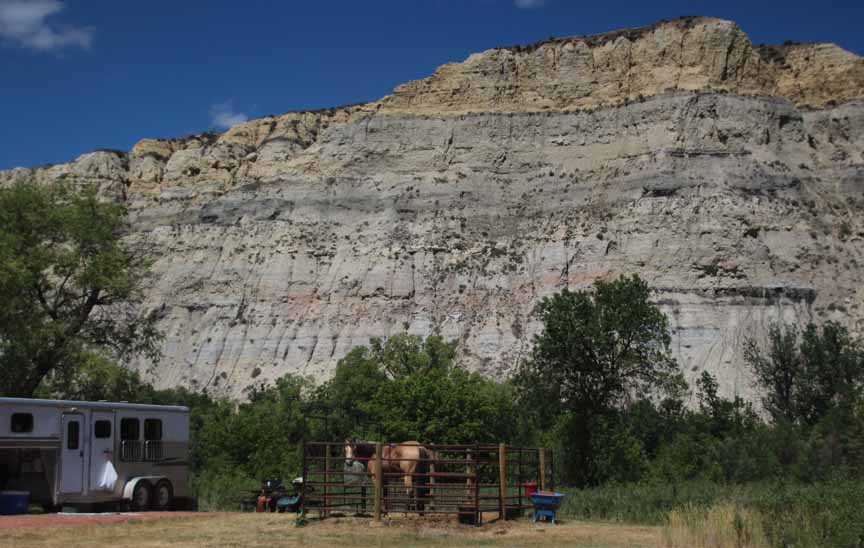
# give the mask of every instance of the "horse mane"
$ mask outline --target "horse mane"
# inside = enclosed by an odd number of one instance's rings
[[[374,456],[377,442],[364,440],[355,440],[351,442],[356,458],[368,459]]]

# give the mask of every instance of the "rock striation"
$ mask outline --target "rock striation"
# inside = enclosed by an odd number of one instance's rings
[[[498,377],[507,374],[530,349],[532,335],[541,328],[532,310],[539,299],[565,287],[586,288],[595,280],[635,272],[649,281],[672,326],[675,351],[689,379],[706,370],[718,375],[724,393],[753,397],[752,380],[741,359],[741,339],[765,328],[770,321],[842,321],[859,334],[864,328],[864,59],[830,44],[753,45],[740,28],[728,21],[695,16],[594,36],[556,39],[526,47],[492,49],[440,68],[429,78],[405,84],[377,102],[311,112],[295,112],[252,120],[224,132],[176,139],[144,139],[127,152],[97,151],[65,164],[0,172],[0,185],[28,179],[93,184],[130,207],[131,241],[147,244],[155,259],[145,306],[158,314],[166,336],[163,361],[157,369],[135,362],[160,387],[181,385],[239,398],[247,387],[293,373],[323,379],[353,346],[403,331],[460,340],[460,358],[470,367]]]

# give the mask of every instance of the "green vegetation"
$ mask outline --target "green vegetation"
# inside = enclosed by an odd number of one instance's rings
[[[669,534],[675,537],[682,534],[691,539],[689,544],[667,541],[670,546],[701,546],[705,544],[692,538],[708,533],[713,526],[715,536],[731,535],[736,538],[735,513],[742,520],[741,527],[757,533],[760,538],[750,543],[718,543],[717,546],[861,546],[864,541],[864,522],[860,518],[864,505],[860,497],[864,489],[864,480],[837,479],[813,484],[774,482],[764,483],[728,484],[706,481],[694,481],[678,483],[644,482],[637,484],[616,484],[584,489],[563,489],[567,494],[562,512],[579,519],[593,519],[666,526]],[[716,526],[725,522],[725,530]]]
[[[769,331],[769,342],[767,351],[763,353],[757,340],[749,339],[745,345],[747,359],[754,371],[760,384],[766,388],[763,404],[775,422],[812,426],[816,425],[834,413],[850,412],[855,405],[860,403],[861,387],[864,380],[864,355],[859,344],[852,340],[846,328],[834,322],[828,322],[821,329],[811,324],[801,334],[795,325],[772,325]]]
[[[17,184],[0,190],[0,299],[4,303],[0,310],[0,394],[10,396],[32,396],[41,385],[65,386],[90,382],[79,378],[82,368],[92,372],[94,365],[103,355],[121,360],[141,353],[154,361],[158,358],[159,335],[154,328],[154,319],[140,316],[135,305],[147,266],[139,253],[121,243],[125,211],[121,205],[100,200],[94,189],[72,192],[60,185]]]
[[[291,478],[301,474],[303,440],[341,440],[351,437],[380,440],[433,440],[437,443],[467,443],[517,439],[516,404],[511,387],[463,370],[454,364],[455,346],[435,336],[426,339],[404,334],[383,341],[374,339],[368,347],[357,347],[340,361],[333,379],[317,387],[305,380],[294,376],[282,377],[273,386],[260,387],[250,392],[247,401],[238,405],[182,390],[158,391],[141,384],[135,401],[190,406],[193,443],[192,461],[195,472],[194,482],[201,509],[237,509],[240,498],[250,496],[261,479],[269,477]]]
[[[557,486],[571,485],[564,512],[583,518],[662,524],[675,512],[724,512],[730,504],[758,522],[769,540],[781,538],[768,521],[817,527],[832,541],[855,533],[826,517],[864,511],[854,494],[861,487],[864,432],[860,378],[862,347],[837,324],[806,328],[800,336],[788,328],[771,328],[767,341],[748,340],[747,353],[764,386],[766,402],[779,401],[787,390],[768,381],[790,367],[785,375],[808,380],[806,412],[793,421],[778,411],[766,423],[745,400],[721,398],[715,378],[704,372],[693,388],[696,407],[684,405],[690,394],[669,356],[666,320],[649,301],[647,286],[636,277],[597,283],[593,292],[563,293],[544,300],[539,309],[546,328],[537,338],[534,352],[512,383],[501,383],[466,372],[457,366],[455,347],[435,336],[424,339],[404,334],[353,349],[338,365],[334,378],[317,388],[292,376],[254,392],[239,406],[207,399],[192,403],[195,438],[196,483],[203,507],[229,508],[262,477],[270,475],[289,477],[300,473],[299,446],[303,439],[338,440],[348,437],[383,440],[415,439],[439,443],[498,442],[545,445],[555,448]],[[819,379],[835,379],[830,388],[816,389]],[[177,391],[170,396],[182,400],[193,395]],[[847,371],[844,384],[833,371]]]
[[[154,357],[159,336],[151,318],[141,318],[134,305],[146,265],[121,243],[123,208],[99,201],[91,190],[77,195],[62,188],[20,185],[0,191],[0,290],[6,305],[0,309],[0,393],[179,404],[191,407],[194,483],[202,508],[231,508],[264,477],[290,478],[300,474],[302,441],[356,439],[450,443],[496,442],[553,447],[556,465],[554,482],[569,493],[564,512],[577,517],[667,525],[669,545],[704,542],[705,535],[721,535],[733,545],[864,546],[864,496],[864,345],[839,324],[771,326],[765,339],[747,338],[743,350],[763,396],[764,417],[743,399],[721,397],[717,380],[706,371],[689,387],[671,355],[668,320],[649,299],[650,287],[636,276],[596,282],[589,291],[565,291],[541,300],[536,311],[544,326],[513,380],[500,382],[463,369],[458,362],[455,343],[403,334],[355,348],[338,363],[333,379],[318,386],[293,375],[251,390],[240,404],[182,390],[157,391],[116,363],[136,353]]]
[[[386,341],[373,340],[369,348],[359,346],[338,363],[334,378],[318,390],[312,403],[322,413],[330,413],[333,425],[330,436],[388,440],[434,440],[438,443],[494,442],[501,439],[515,439],[518,425],[512,419],[517,413],[511,387],[454,366],[455,346],[434,335],[424,340],[419,337],[405,334],[392,337]]]
[[[544,326],[543,332],[535,338],[532,357],[522,364],[515,381],[522,399],[522,408],[529,411],[528,420],[533,420],[533,431],[543,432],[543,425],[555,425],[545,438],[558,450],[560,469],[565,479],[582,485],[611,480],[637,480],[645,466],[644,450],[619,411],[628,407],[634,402],[650,402],[649,393],[676,393],[683,382],[670,355],[667,321],[658,308],[647,301],[650,291],[645,282],[635,276],[610,282],[596,281],[594,293],[565,291],[542,300],[538,307]]]

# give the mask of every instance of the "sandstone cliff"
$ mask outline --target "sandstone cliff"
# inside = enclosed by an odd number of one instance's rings
[[[862,269],[864,255],[864,59],[828,43],[757,46],[732,22],[696,17],[594,36],[557,39],[531,46],[490,50],[440,68],[430,78],[405,84],[380,101],[322,111],[289,113],[250,121],[222,133],[168,140],[144,139],[128,152],[95,151],[68,164],[0,172],[0,183],[29,178],[99,184],[104,193],[129,202],[134,240],[152,244],[156,263],[146,305],[159,313],[166,336],[164,363],[149,373],[158,386],[183,385],[239,397],[246,387],[292,372],[324,379],[342,354],[374,337],[405,331],[458,338],[464,363],[495,376],[507,373],[526,351],[539,326],[531,311],[539,298],[565,287],[582,288],[599,278],[634,272],[649,280],[674,329],[675,350],[690,379],[706,369],[718,375],[725,393],[752,394],[751,380],[741,361],[740,340],[777,318],[798,321],[836,319],[859,331],[864,327]]]

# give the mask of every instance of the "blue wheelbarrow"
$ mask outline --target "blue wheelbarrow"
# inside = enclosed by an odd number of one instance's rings
[[[540,517],[544,517],[553,524],[556,524],[556,513],[564,497],[563,493],[539,492],[535,492],[530,495],[534,508],[533,522],[537,523]]]

